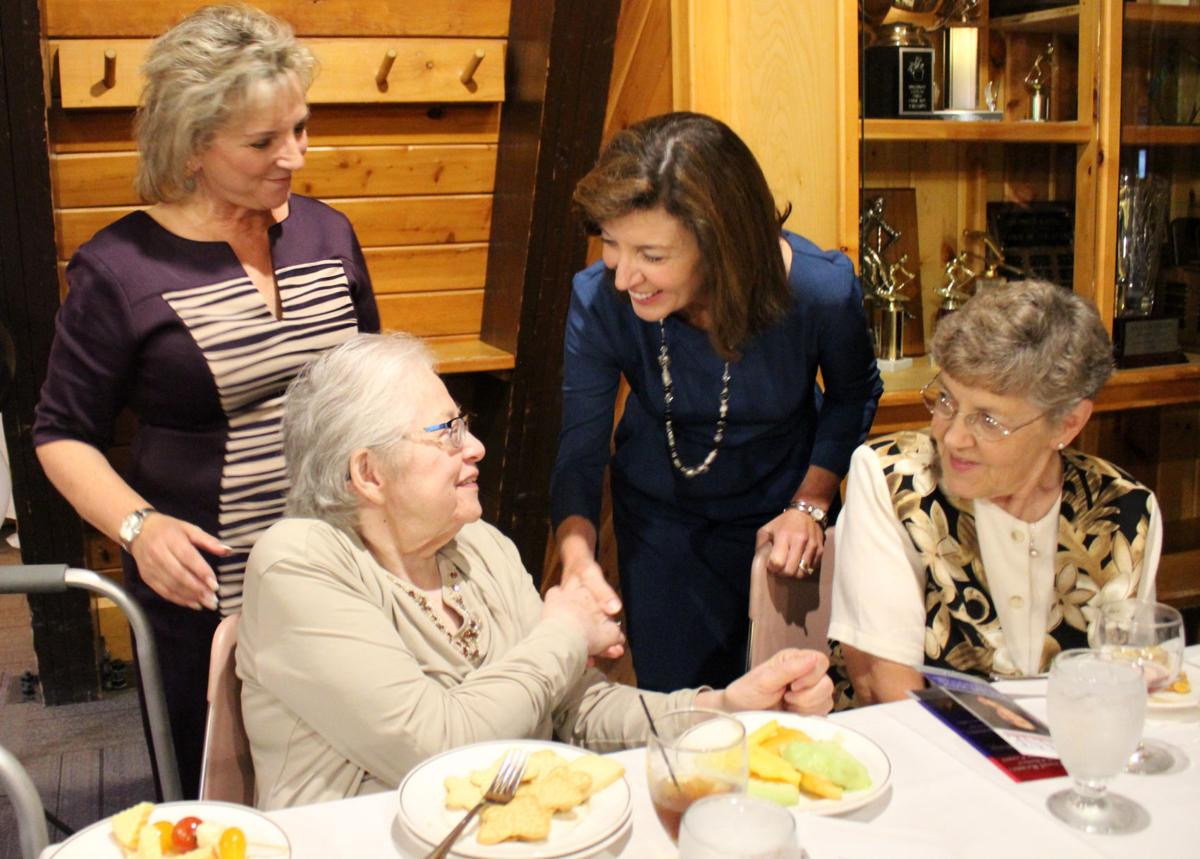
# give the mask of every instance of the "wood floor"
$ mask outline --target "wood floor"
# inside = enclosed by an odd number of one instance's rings
[[[45,708],[39,700],[23,700],[20,679],[25,671],[37,672],[27,600],[21,595],[0,595],[0,744],[14,754],[28,771],[47,810],[76,830],[141,800],[155,798],[150,765],[135,688],[105,693],[101,701]],[[10,802],[0,788],[0,859],[20,859],[15,816]],[[20,563],[20,557],[1,538],[11,532],[11,527],[0,533],[0,565]],[[51,842],[66,836],[50,827]]]

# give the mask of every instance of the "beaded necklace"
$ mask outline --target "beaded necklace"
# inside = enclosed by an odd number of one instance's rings
[[[728,360],[724,364],[719,402],[718,419],[713,439],[714,445],[700,464],[693,466],[684,466],[678,454],[671,412],[673,398],[673,382],[670,372],[670,359],[665,332],[664,322],[660,319],[660,347],[658,362],[660,366],[664,390],[665,426],[670,457],[674,466],[684,477],[689,479],[708,472],[717,455],[724,438],[726,429],[730,388],[730,366]]]
[[[449,574],[451,589],[448,600],[462,618],[463,622],[457,632],[453,632],[445,625],[425,594],[418,591],[398,578],[392,578],[460,653],[477,668],[481,664],[482,658],[479,647],[480,625],[472,613],[468,611],[460,591],[459,573],[457,569],[452,569]]]

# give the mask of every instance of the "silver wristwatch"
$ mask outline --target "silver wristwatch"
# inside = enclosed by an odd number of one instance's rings
[[[148,515],[155,512],[154,508],[147,507],[130,512],[121,522],[118,531],[118,536],[123,549],[127,552],[131,552],[131,544],[141,532],[144,522]]]
[[[828,524],[827,513],[823,509],[803,500],[797,500],[787,505],[784,510],[794,509],[807,514],[820,526],[822,530],[825,530]]]

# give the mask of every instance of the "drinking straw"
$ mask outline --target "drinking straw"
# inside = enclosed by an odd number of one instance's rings
[[[682,793],[682,789],[672,768],[665,750],[661,742],[661,738],[658,733],[651,713],[643,695],[639,693],[639,699],[648,721],[651,732],[655,738],[660,740],[659,749],[667,768],[672,781],[677,789]]]

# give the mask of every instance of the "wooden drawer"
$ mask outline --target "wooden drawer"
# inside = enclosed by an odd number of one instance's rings
[[[503,102],[505,41],[497,39],[378,39],[336,38],[307,40],[321,67],[307,96],[312,104],[417,102]],[[139,71],[151,42],[147,39],[73,39],[49,41],[51,57],[56,60],[58,87],[62,106],[67,109],[136,107],[142,84]],[[484,53],[471,78],[464,83],[461,77],[478,50]],[[387,54],[396,52],[385,81],[376,81]]]

